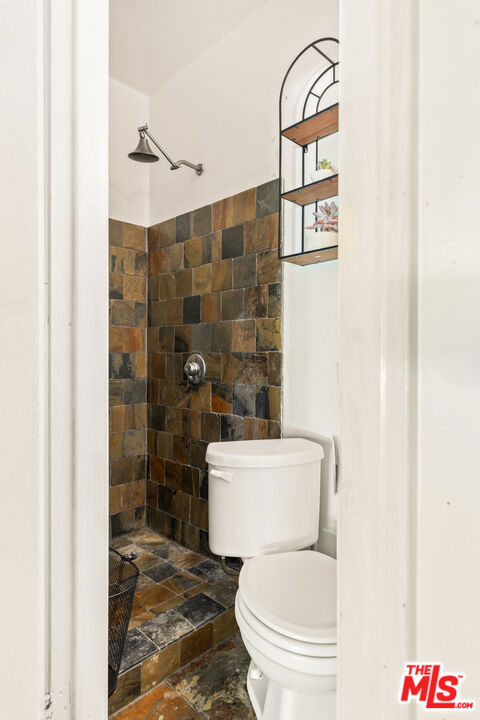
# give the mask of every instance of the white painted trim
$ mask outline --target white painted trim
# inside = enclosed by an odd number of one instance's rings
[[[72,93],[72,8],[70,2],[63,3],[53,0],[45,3],[45,145],[46,230],[48,239],[46,260],[49,294],[49,321],[47,395],[48,440],[46,520],[47,536],[47,619],[46,634],[47,642],[45,692],[52,703],[52,711],[56,711],[52,696],[62,688],[67,688],[70,695],[73,658],[73,569],[74,557],[72,527],[73,519],[73,448],[72,345],[73,341],[72,212]]]
[[[340,250],[341,346],[341,428],[338,548],[339,566],[339,720],[392,720],[415,716],[414,707],[400,706],[397,700],[402,664],[415,656],[415,552],[417,451],[416,442],[417,422],[416,375],[417,353],[417,138],[418,4],[413,0],[364,0],[341,0],[341,37],[342,67],[340,136],[342,177],[341,187],[342,239]]]
[[[74,517],[75,574],[74,593],[75,622],[74,695],[75,718],[89,720],[105,718],[107,714],[108,542],[108,207],[108,0],[76,0],[74,22],[75,91],[73,107],[74,129],[74,289],[74,374],[73,393],[75,412],[74,443]]]
[[[46,214],[49,233],[49,257],[48,261],[50,318],[49,359],[49,426],[50,430],[48,515],[50,568],[48,579],[50,610],[47,620],[47,660],[46,693],[52,696],[53,717],[73,717],[83,720],[107,717],[108,432],[108,3],[95,0],[52,0],[46,3],[46,148]]]
[[[0,508],[3,546],[2,565],[5,588],[1,596],[0,717],[24,720],[46,719],[107,720],[108,431],[107,372],[108,298],[108,158],[108,0],[24,0],[0,6],[0,76],[2,160],[1,186],[3,243],[2,248],[3,276],[0,285],[0,360],[5,379],[2,396],[3,415],[0,442],[2,501]]]
[[[2,279],[0,283],[0,363],[4,380],[1,393],[2,415],[0,438],[0,477],[2,492],[0,519],[2,546],[2,592],[0,597],[0,718],[36,718],[44,711],[45,629],[45,445],[46,424],[44,414],[45,401],[46,339],[45,335],[47,312],[45,285],[44,251],[45,245],[44,217],[43,64],[43,2],[31,2],[0,4],[0,107],[0,133],[1,145],[0,202],[2,225]]]

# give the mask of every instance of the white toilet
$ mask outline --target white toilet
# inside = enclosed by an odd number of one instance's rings
[[[212,552],[223,557],[241,557],[244,561],[239,580],[235,611],[242,638],[251,658],[247,681],[248,692],[258,720],[334,720],[336,692],[336,562],[332,558],[309,549],[318,539],[320,503],[320,468],[323,452],[319,445],[304,439],[287,439],[242,441],[209,444],[206,457],[209,464],[209,542]]]

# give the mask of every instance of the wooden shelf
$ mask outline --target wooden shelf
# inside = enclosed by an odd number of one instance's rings
[[[303,147],[321,138],[323,138],[338,131],[338,119],[339,105],[336,103],[317,114],[309,117],[283,130],[282,135],[290,140]]]
[[[311,251],[301,254],[282,257],[281,260],[302,266],[328,261],[333,260],[338,258],[338,246],[335,247],[322,250]]]
[[[324,179],[292,190],[282,194],[282,198],[297,204],[303,206],[328,198],[338,195],[338,174],[336,174]]]

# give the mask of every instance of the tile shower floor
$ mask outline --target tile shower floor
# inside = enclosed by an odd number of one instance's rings
[[[140,572],[117,688],[110,701],[110,711],[116,720],[151,720],[163,717],[167,720],[205,718],[219,720],[226,717],[249,720],[254,717],[244,686],[249,659],[239,637],[227,639],[236,629],[233,608],[237,583],[225,575],[217,562],[185,548],[149,529],[145,528],[114,539],[110,545],[124,554],[134,552],[137,556],[135,562]],[[197,663],[199,667],[189,676],[189,669]]]

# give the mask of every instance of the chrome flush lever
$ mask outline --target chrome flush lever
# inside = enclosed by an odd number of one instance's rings
[[[189,356],[184,366],[184,371],[188,381],[189,382],[194,385],[201,383],[205,379],[206,367],[205,362],[202,356],[196,353]]]

